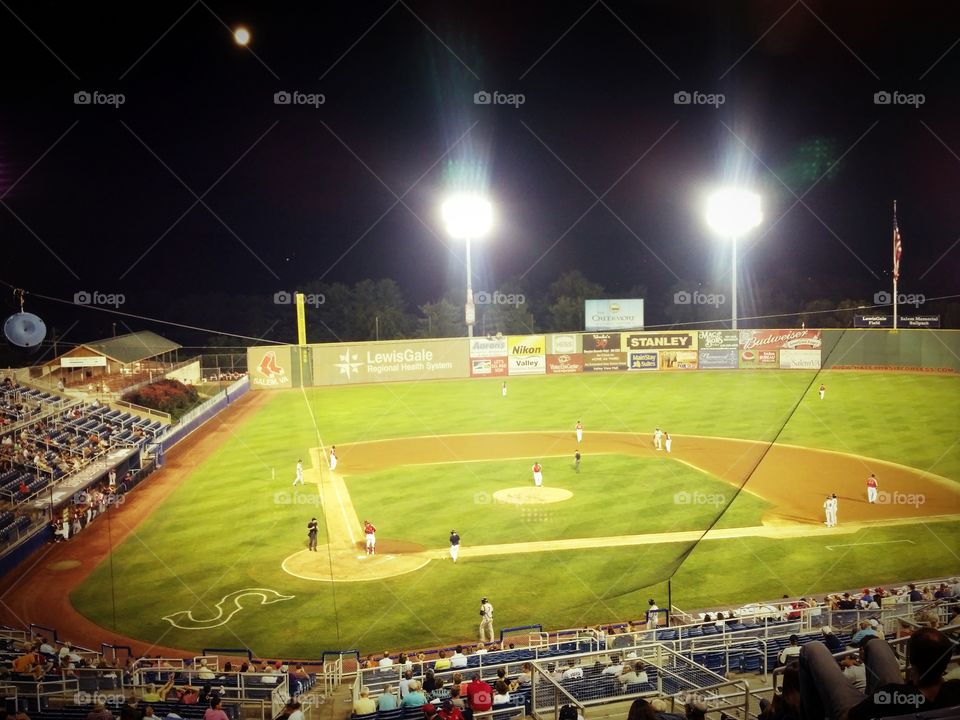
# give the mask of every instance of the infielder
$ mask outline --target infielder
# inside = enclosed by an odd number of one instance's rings
[[[819,396],[820,400],[823,400],[825,396],[825,391],[826,389],[824,384],[821,384],[819,388]]]
[[[837,525],[838,504],[838,500],[835,493],[831,495],[830,502],[831,502],[830,509],[830,521],[829,526],[834,527]]]
[[[876,502],[878,491],[878,482],[875,475],[872,472],[866,481],[867,489],[868,502],[872,504]]]
[[[672,440],[671,436],[666,432],[664,433],[665,437],[664,440],[666,452],[669,454],[671,452]]]
[[[663,433],[659,427],[656,427],[654,434],[654,445],[656,450],[662,450],[662,443]]]
[[[828,494],[823,504],[823,507],[825,515],[825,519],[824,523],[827,527],[831,526],[830,522],[831,518],[831,496]]]
[[[368,555],[374,555],[375,551],[376,537],[375,538],[376,529],[374,525],[367,520],[364,520],[364,531],[366,543],[366,551]]]
[[[451,530],[449,539],[450,545],[450,550],[449,548],[450,555],[454,563],[456,563],[458,558],[460,543],[460,537],[455,530]]]
[[[293,482],[293,486],[304,484],[303,475],[303,468],[302,459],[298,459],[296,466],[295,480]]]
[[[580,473],[581,454],[578,448],[574,453],[575,468],[575,472]]]
[[[583,430],[581,421],[578,420],[575,427],[577,440],[578,444],[582,442],[582,436]]]
[[[536,487],[542,487],[542,467],[539,462],[535,462],[532,467],[534,483]]]
[[[486,642],[486,631],[489,631],[489,641],[494,641],[493,621],[493,607],[486,597],[481,599],[480,612],[481,620],[479,626],[479,639],[481,643]]]
[[[337,458],[335,445],[331,446],[329,463],[331,472],[335,470],[338,462]]]

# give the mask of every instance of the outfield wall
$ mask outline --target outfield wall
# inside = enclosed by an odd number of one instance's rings
[[[476,378],[501,378],[537,375],[604,372],[681,372],[742,369],[832,369],[913,371],[960,373],[960,331],[915,329],[894,331],[875,329],[817,330],[818,329],[781,329],[633,331],[540,334],[494,337],[401,340],[373,342],[262,346],[247,348],[251,388],[257,390],[386,382]]]

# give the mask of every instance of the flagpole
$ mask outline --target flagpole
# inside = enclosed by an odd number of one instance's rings
[[[898,328],[898,279],[899,271],[897,257],[897,236],[898,232],[897,223],[897,202],[895,199],[893,202],[893,289],[893,329],[895,333]]]

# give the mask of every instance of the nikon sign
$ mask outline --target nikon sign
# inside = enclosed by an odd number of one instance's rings
[[[599,300],[585,300],[585,330],[590,331],[625,330],[642,330],[644,326],[644,299],[601,299]]]

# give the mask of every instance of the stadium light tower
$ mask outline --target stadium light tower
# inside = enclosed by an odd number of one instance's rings
[[[741,188],[726,188],[714,192],[707,200],[706,223],[719,237],[729,239],[732,247],[732,313],[731,317],[732,329],[737,329],[737,240],[745,234],[760,224],[762,220],[761,197],[755,193]]]
[[[488,200],[478,195],[464,193],[450,196],[442,205],[441,212],[448,233],[453,239],[465,241],[467,282],[466,293],[465,316],[468,332],[468,337],[472,338],[476,314],[472,286],[471,241],[482,239],[490,230],[493,220],[493,208]]]

